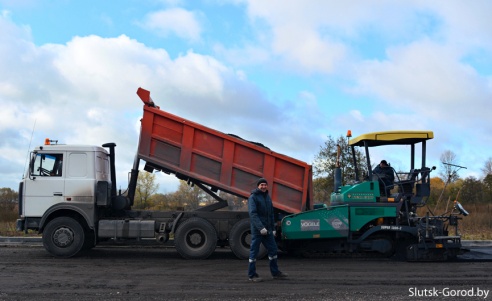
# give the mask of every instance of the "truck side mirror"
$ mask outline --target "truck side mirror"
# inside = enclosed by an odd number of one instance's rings
[[[35,178],[35,177],[31,175],[34,173],[34,164],[36,159],[37,153],[35,152],[31,152],[31,156],[30,154],[31,159],[29,163],[28,176],[28,177],[30,180],[34,180]]]

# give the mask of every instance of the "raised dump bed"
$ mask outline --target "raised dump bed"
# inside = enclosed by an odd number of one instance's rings
[[[164,111],[155,105],[150,97],[150,91],[139,88],[137,93],[144,103],[144,113],[141,122],[141,131],[138,152],[139,158],[145,160],[148,166],[168,173],[172,173],[181,179],[189,179],[210,186],[212,190],[218,189],[247,199],[256,185],[256,181],[261,177],[267,179],[274,207],[287,213],[296,213],[312,209],[312,169],[311,165],[296,159],[274,152],[263,146],[242,139],[234,135],[226,134]]]

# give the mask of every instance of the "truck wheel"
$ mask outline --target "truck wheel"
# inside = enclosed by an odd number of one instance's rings
[[[46,250],[51,254],[57,257],[71,257],[76,255],[83,250],[85,241],[85,231],[81,224],[75,219],[68,217],[58,217],[48,223],[43,232],[43,244]]]
[[[188,219],[178,226],[174,239],[175,246],[178,252],[183,258],[192,259],[206,259],[214,252],[217,242],[217,234],[215,228],[206,220],[202,218],[194,217]]]
[[[249,257],[251,241],[251,232],[250,219],[243,219],[236,223],[232,228],[229,234],[229,244],[232,251],[238,259],[248,259]],[[266,256],[267,252],[266,248],[261,243],[260,248],[258,255],[258,260]]]

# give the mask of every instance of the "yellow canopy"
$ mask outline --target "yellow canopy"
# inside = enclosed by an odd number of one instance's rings
[[[366,142],[370,147],[375,146],[386,145],[405,144],[409,144],[407,145],[418,143],[426,140],[433,139],[434,136],[432,131],[400,130],[392,131],[376,132],[364,134],[349,140],[349,145],[364,146]]]

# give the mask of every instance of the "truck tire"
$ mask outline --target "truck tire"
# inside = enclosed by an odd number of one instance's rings
[[[242,219],[233,226],[229,234],[229,244],[232,251],[238,259],[248,259],[249,257],[251,241],[251,232],[250,219]],[[258,259],[264,258],[266,256],[267,252],[266,248],[261,243],[260,248],[258,255]]]
[[[83,226],[76,220],[70,217],[57,217],[48,223],[43,232],[42,238],[45,249],[51,254],[57,257],[62,257],[66,258],[74,256],[84,250],[84,245],[86,240]]]
[[[195,217],[193,217],[186,220],[181,224],[178,227],[175,233],[174,240],[176,249],[183,258],[190,259],[206,259],[214,252],[217,242],[217,234],[215,229],[206,219]]]

